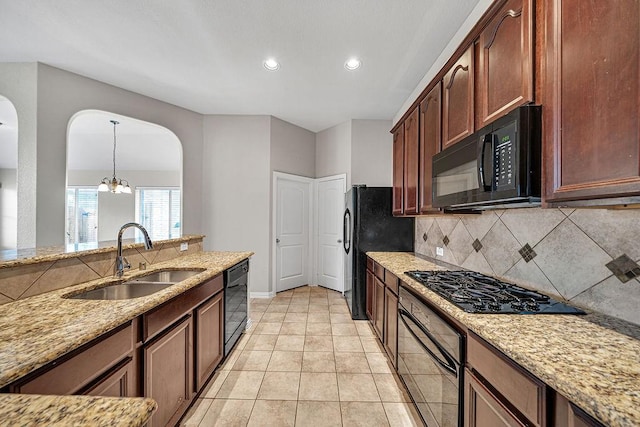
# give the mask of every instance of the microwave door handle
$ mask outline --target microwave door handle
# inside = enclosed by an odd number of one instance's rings
[[[452,359],[430,333],[423,328],[413,317],[411,314],[402,308],[399,308],[399,318],[404,324],[406,328],[416,340],[418,343],[431,357],[435,361],[444,369],[452,374],[457,375],[457,372],[455,363]],[[445,360],[440,359],[434,352],[425,345],[408,324],[407,321],[408,320],[422,331],[427,337],[438,349]]]
[[[482,135],[480,143],[477,161],[480,188],[486,191],[491,191],[492,187],[491,182],[487,185],[487,182],[485,178],[485,172],[484,163],[485,156],[486,146],[492,143],[493,138],[493,134],[488,134]]]

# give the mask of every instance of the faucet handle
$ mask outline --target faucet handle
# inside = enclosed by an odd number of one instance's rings
[[[123,260],[123,264],[122,265],[123,269],[130,269],[131,267],[131,265],[126,258],[127,257],[123,257],[122,260]]]

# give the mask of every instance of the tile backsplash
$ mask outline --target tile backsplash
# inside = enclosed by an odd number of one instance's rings
[[[99,253],[85,254],[79,251],[77,256],[43,262],[31,263],[0,269],[0,304],[6,303],[92,280],[113,275],[116,254],[114,249]],[[159,244],[155,244],[152,250],[146,251],[143,247],[124,249],[123,254],[131,265],[131,269],[136,270],[141,262],[149,265],[198,252],[203,251],[202,237],[188,240],[189,248],[185,251],[180,250],[180,241],[175,242],[169,241]]]
[[[507,280],[609,315],[640,325],[640,268],[637,264],[640,260],[640,210],[572,209],[552,209],[529,208],[488,211],[475,215],[453,215],[420,217],[416,218],[415,235],[415,252],[472,270],[500,277]],[[436,247],[444,247],[444,256],[436,256]]]

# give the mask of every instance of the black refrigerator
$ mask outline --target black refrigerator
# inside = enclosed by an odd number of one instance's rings
[[[370,251],[407,252],[414,252],[414,219],[410,217],[392,217],[392,187],[376,187],[354,186],[345,193],[345,208],[343,220],[343,250],[345,271],[344,278],[345,297],[353,319],[360,320],[366,320],[366,252]]]

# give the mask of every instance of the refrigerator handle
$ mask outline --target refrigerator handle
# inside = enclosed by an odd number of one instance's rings
[[[348,208],[345,211],[343,219],[343,246],[346,254],[349,254],[351,246],[351,214]]]

